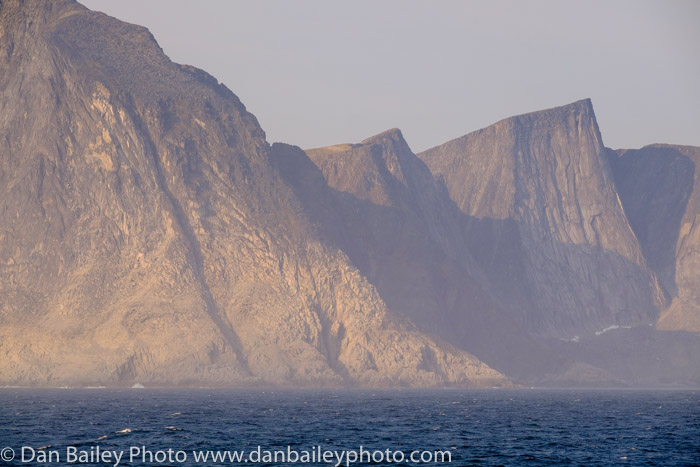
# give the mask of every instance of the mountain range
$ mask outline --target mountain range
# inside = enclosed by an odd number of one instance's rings
[[[0,384],[21,386],[106,385],[286,387],[577,386],[696,386],[700,384],[700,189],[696,185],[700,148],[666,145],[615,151],[604,146],[590,99],[510,118],[415,155],[397,128],[359,142],[306,150],[282,143],[269,144],[257,120],[228,88],[200,69],[171,62],[147,30],[90,10],[73,1],[1,0],[0,5],[0,351]]]

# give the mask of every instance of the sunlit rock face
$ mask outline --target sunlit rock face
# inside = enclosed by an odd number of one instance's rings
[[[664,299],[654,274],[650,271],[618,197],[590,100],[583,100],[569,105],[510,118],[419,154],[436,176],[443,181],[451,197],[467,217],[467,233],[474,239],[471,250],[494,284],[494,291],[506,306],[520,311],[519,320],[530,332],[545,336],[567,339],[588,335],[614,325],[633,326],[655,322]]]
[[[615,152],[603,147],[590,100],[510,118],[415,156],[397,128],[359,142],[306,150],[281,143],[269,145],[257,121],[232,92],[202,70],[171,62],[147,30],[91,11],[72,1],[0,1],[0,356],[0,385],[59,386],[69,385],[310,386],[503,386],[518,382],[533,385],[700,385],[698,247],[697,148],[665,146]]]
[[[71,384],[143,384],[344,386],[506,385],[503,376],[468,354],[424,334],[405,316],[390,311],[375,288],[339,248],[323,243],[296,196],[271,161],[271,150],[259,125],[234,94],[203,71],[171,62],[146,29],[119,21],[70,1],[37,2],[2,1],[0,47],[0,226],[0,384],[46,385]]]

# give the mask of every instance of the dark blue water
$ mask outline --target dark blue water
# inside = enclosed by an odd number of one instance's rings
[[[401,391],[330,390],[284,391],[201,390],[32,390],[0,389],[0,449],[11,447],[16,459],[0,465],[66,465],[71,459],[82,465],[115,465],[116,457],[96,457],[97,450],[123,452],[119,465],[336,465],[337,457],[303,463],[303,454],[319,456],[324,451],[366,456],[349,465],[586,465],[700,465],[700,391],[586,390],[457,390]],[[206,454],[239,452],[256,462],[195,460],[194,453]],[[414,451],[424,451],[414,455],[430,462],[412,462],[408,457]],[[440,459],[435,451],[450,452]],[[277,461],[270,457],[273,451],[278,451]],[[348,457],[342,457],[342,465],[348,465]]]

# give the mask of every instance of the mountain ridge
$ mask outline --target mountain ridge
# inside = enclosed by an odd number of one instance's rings
[[[282,386],[378,386],[493,385],[510,384],[504,377],[464,351],[437,341],[391,313],[373,288],[339,252],[321,243],[302,213],[300,204],[271,163],[271,150],[257,121],[231,92],[204,72],[170,62],[147,30],[86,9],[75,2],[4,2],[1,9],[4,75],[0,87],[4,112],[1,122],[4,135],[0,171],[6,181],[0,207],[0,248],[2,312],[0,378],[3,384],[38,385],[71,384],[149,385]]]
[[[568,105],[513,117],[419,154],[437,177],[442,178],[452,198],[466,215],[479,219],[505,220],[508,224],[500,233],[508,244],[518,243],[522,245],[517,262],[482,264],[487,269],[496,268],[494,275],[503,275],[498,269],[521,267],[520,277],[512,280],[521,283],[529,280],[532,293],[522,292],[511,306],[524,302],[534,309],[550,310],[548,318],[532,321],[531,315],[523,317],[533,331],[570,339],[583,332],[591,333],[612,325],[619,325],[620,316],[631,311],[630,324],[644,324],[653,321],[656,308],[662,300],[655,277],[648,272],[644,259],[617,197],[590,99]],[[636,283],[624,287],[635,292],[621,297],[616,290],[605,290],[605,283],[623,275],[635,275]],[[577,309],[599,310],[599,322],[586,318],[584,328],[576,325]],[[593,272],[606,276],[602,281],[592,276]],[[634,296],[648,296],[645,304]]]
[[[106,385],[281,387],[410,387],[546,385],[699,385],[700,370],[691,357],[700,353],[697,323],[697,217],[700,207],[696,180],[699,149],[673,146],[614,152],[604,147],[590,99],[513,117],[415,155],[397,127],[356,142],[305,150],[282,143],[269,144],[260,125],[235,94],[204,71],[171,62],[148,30],[90,11],[73,1],[3,0],[0,7],[0,295],[0,384],[29,386]],[[656,187],[658,205],[644,204],[650,187]]]

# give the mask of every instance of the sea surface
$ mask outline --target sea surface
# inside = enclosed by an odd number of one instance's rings
[[[491,389],[475,390],[262,390],[67,389],[0,389],[0,465],[286,465],[455,465],[528,465],[635,465],[683,466],[700,465],[700,391],[676,390],[570,390]]]

